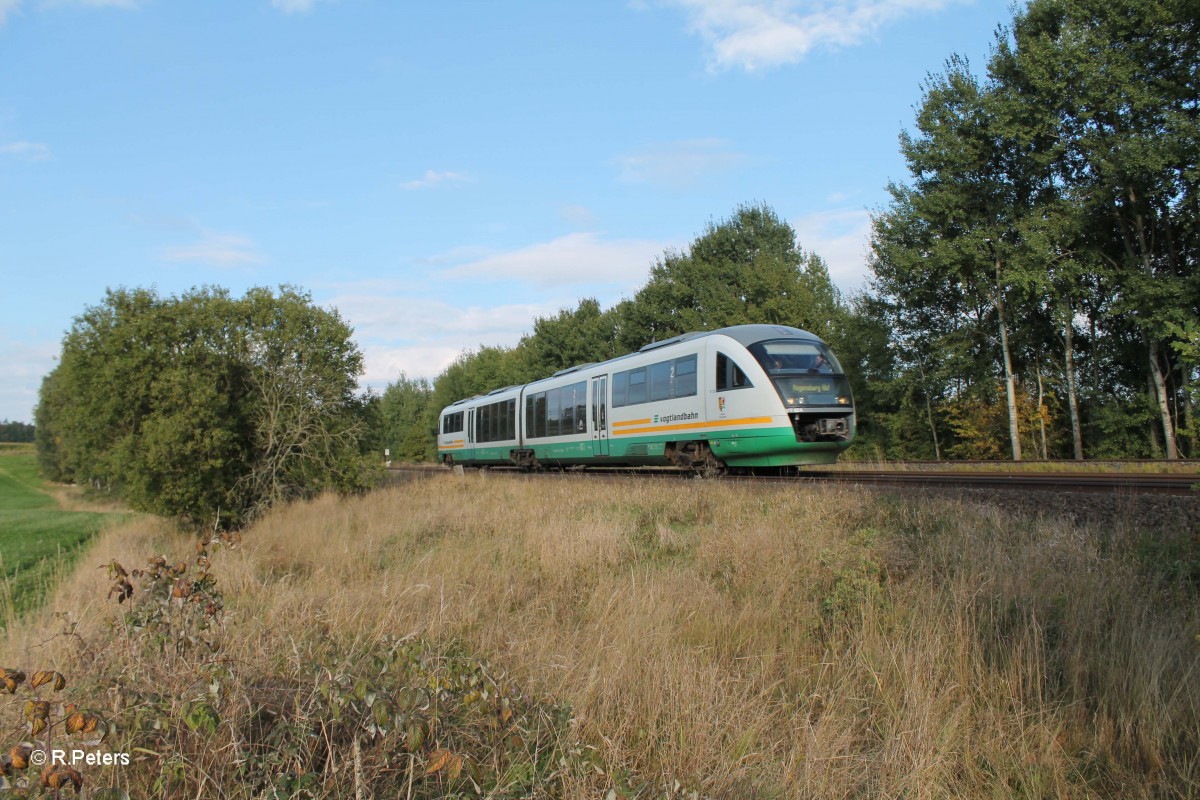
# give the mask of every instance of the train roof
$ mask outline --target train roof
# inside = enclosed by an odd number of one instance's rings
[[[637,355],[675,344],[701,339],[709,336],[724,335],[747,347],[761,341],[790,337],[800,339],[822,341],[818,336],[802,329],[788,326],[765,324],[747,324],[726,327],[709,331],[691,332],[648,344],[636,351],[602,362],[592,362],[571,367],[561,370],[548,377],[532,381],[524,386],[530,386],[542,383],[601,364],[606,364],[630,358]],[[458,400],[446,407],[445,411],[460,405],[513,389],[524,388],[520,386],[509,386],[488,393]]]
[[[574,366],[557,372],[550,376],[530,382],[527,386],[539,384],[599,365],[611,364],[662,348],[711,336],[722,335],[729,337],[746,347],[761,341],[786,337],[822,341],[818,336],[807,331],[789,326],[762,324],[746,324],[726,327],[709,331],[691,332],[648,344],[638,350],[601,362],[595,362]]]
[[[788,326],[764,324],[748,324],[727,327],[709,331],[687,333],[657,342],[653,342],[642,347],[636,352],[645,352],[669,345],[715,335],[725,335],[746,346],[765,340],[786,337],[806,338],[821,341],[816,335],[804,330]]]

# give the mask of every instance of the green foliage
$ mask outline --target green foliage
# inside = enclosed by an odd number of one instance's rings
[[[688,332],[739,324],[770,323],[800,327],[823,337],[830,336],[843,312],[841,300],[820,257],[799,249],[794,230],[765,205],[740,206],[729,221],[710,225],[685,253],[667,252],[651,270],[650,279],[631,302],[621,307],[618,340],[625,350],[637,349],[647,343]]]
[[[1195,107],[1194,66],[1198,55],[1194,6],[1173,0],[1034,0],[999,32],[983,79],[959,56],[928,81],[912,132],[900,138],[912,181],[891,186],[892,202],[874,218],[873,252],[874,288],[892,337],[898,387],[885,414],[911,394],[901,387],[921,384],[931,405],[927,426],[951,441],[959,436],[941,413],[947,404],[959,404],[954,416],[961,421],[974,386],[990,385],[1012,365],[1016,384],[1043,382],[1042,395],[1064,398],[1047,427],[1074,428],[1074,434],[1051,432],[1047,439],[1066,444],[1077,436],[1076,454],[1137,455],[1147,446],[1173,456],[1178,430],[1194,413],[1198,361],[1189,355],[1189,334],[1200,315],[1200,278],[1194,267],[1200,244],[1196,162],[1200,139]],[[1032,441],[1018,396],[1009,401],[1010,439]],[[1144,432],[1130,440],[1123,432],[1138,425]]]
[[[624,354],[630,350],[618,343],[621,318],[617,309],[602,311],[598,302],[593,297],[580,300],[576,309],[562,309],[556,316],[535,319],[533,334],[522,341],[522,347],[528,352],[531,363],[538,374],[548,375],[559,370],[586,363],[604,361]]]
[[[39,459],[46,476],[54,480],[71,480],[120,495],[136,509],[206,524],[237,525],[275,503],[329,489],[352,490],[365,485],[358,445],[362,432],[359,402],[354,393],[363,358],[351,340],[351,330],[335,312],[315,307],[308,295],[285,286],[276,293],[259,287],[236,299],[223,289],[206,288],[168,299],[144,289],[109,291],[104,301],[80,314],[65,338],[59,366],[44,380],[37,410]]]
[[[30,443],[34,442],[35,436],[35,430],[34,426],[26,423],[4,420],[0,422],[0,442],[26,443]]]
[[[685,253],[666,252],[651,270],[648,282],[634,297],[604,311],[595,298],[582,298],[575,309],[563,308],[554,316],[535,319],[533,332],[512,349],[486,347],[464,353],[436,379],[422,433],[426,453],[432,450],[438,412],[452,402],[507,386],[544,378],[563,368],[614,358],[661,339],[688,332],[749,323],[771,323],[801,327],[830,340],[834,344],[855,337],[851,319],[821,257],[801,250],[793,229],[765,205],[743,205],[728,220],[708,226]],[[416,423],[405,422],[390,438],[406,439]]]
[[[390,460],[405,462],[432,461],[435,454],[435,439],[430,419],[433,389],[426,379],[409,379],[403,372],[398,379],[388,385],[381,396],[371,399],[372,418],[371,425],[371,448],[373,456],[382,457],[384,449],[390,451]]]

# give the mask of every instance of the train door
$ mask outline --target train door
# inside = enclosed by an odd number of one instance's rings
[[[609,453],[609,438],[607,418],[607,375],[592,379],[592,423],[593,455],[597,457],[607,457]]]
[[[470,461],[474,456],[475,440],[475,429],[476,409],[472,408],[466,411],[466,417],[464,435],[464,449],[460,458]]]
[[[736,351],[732,348],[721,348],[710,343],[706,356],[707,363],[705,392],[707,397],[706,408],[708,420],[721,424],[722,420],[736,419],[751,414],[754,410],[754,397],[752,392],[744,392],[740,390],[754,388],[745,371],[733,355]],[[743,354],[737,353],[740,357],[745,358]]]

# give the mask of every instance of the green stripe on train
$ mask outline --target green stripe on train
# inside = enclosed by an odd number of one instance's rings
[[[776,427],[714,431],[706,438],[699,436],[709,443],[715,455],[730,466],[750,467],[809,465],[834,463],[839,453],[848,446],[848,442],[797,442],[792,427]],[[664,465],[672,464],[664,453],[667,442],[688,440],[679,431],[653,435],[609,438],[607,456],[594,456],[594,440],[562,441],[528,445],[540,463]],[[512,444],[499,447],[476,447],[453,455],[456,461],[469,464],[508,464]]]

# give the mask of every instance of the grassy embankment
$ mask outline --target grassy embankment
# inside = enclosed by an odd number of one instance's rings
[[[1025,460],[1017,462],[1001,457],[990,460],[963,460],[945,459],[941,461],[891,461],[869,446],[861,446],[856,443],[841,456],[836,464],[820,466],[815,469],[855,470],[868,469],[891,470],[998,471],[1057,472],[1089,472],[1190,473],[1200,475],[1200,467],[1194,459],[1171,461],[1160,459],[1092,460],[1078,461],[1067,459],[1041,460],[1027,453]]]
[[[13,616],[37,605],[52,588],[56,579],[68,573],[83,547],[102,526],[120,517],[110,508],[87,503],[72,489],[47,485],[39,475],[32,445],[0,444],[0,628],[12,622]]]
[[[1196,797],[1200,792],[1200,608],[1196,531],[1086,530],[1057,519],[1029,520],[991,508],[832,489],[781,490],[682,480],[628,484],[584,478],[537,482],[445,474],[350,500],[327,498],[277,511],[247,532],[241,547],[210,553],[216,585],[195,590],[201,603],[172,603],[169,576],[117,606],[97,562],[144,566],[150,553],[191,562],[192,546],[166,525],[146,518],[105,533],[50,605],[0,642],[0,665],[59,669],[69,676],[67,694],[120,724],[107,746],[141,755],[132,767],[92,769],[93,785],[126,785],[134,796],[282,797],[680,797],[763,798],[856,797]],[[55,609],[71,611],[71,634],[56,639]]]

